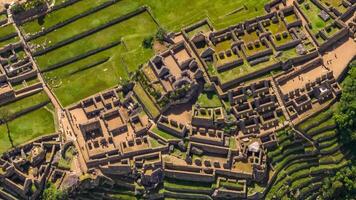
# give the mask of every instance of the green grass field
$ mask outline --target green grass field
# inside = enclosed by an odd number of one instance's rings
[[[55,132],[55,128],[53,115],[46,107],[51,106],[49,105],[46,106],[26,114],[15,119],[9,122],[9,125],[11,137],[15,146],[22,144],[40,136],[53,133]],[[5,125],[0,125],[0,154],[11,148],[11,144],[7,134],[7,130]]]

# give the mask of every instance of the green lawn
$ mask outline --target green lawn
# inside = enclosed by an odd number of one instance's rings
[[[9,39],[8,39],[4,41],[0,42],[0,47],[4,47],[10,44],[11,44],[15,43],[20,42],[20,38],[17,36],[14,37]]]
[[[14,33],[16,33],[16,29],[15,28],[12,24],[9,24],[0,28],[0,39]]]
[[[94,55],[85,59],[73,63],[64,67],[45,73],[45,78],[63,106],[67,106],[93,94],[114,86],[119,83],[119,77],[127,77],[124,70],[119,70],[124,67],[120,60],[120,56],[115,54],[122,52],[123,47],[119,45],[110,49]],[[101,61],[106,61],[102,63]]]
[[[13,120],[9,122],[11,136],[15,146],[19,145],[38,137],[42,135],[54,133],[55,131],[54,119],[52,113],[48,111],[45,107],[41,108],[26,114]],[[0,154],[11,148],[11,144],[8,137],[5,125],[0,125]]]
[[[222,106],[221,102],[218,96],[215,92],[204,92],[200,94],[197,101],[198,104],[203,107],[218,107]]]
[[[137,83],[134,88],[133,90],[139,99],[140,101],[146,109],[151,115],[152,117],[156,118],[160,113],[160,112],[153,101],[152,101],[142,87],[141,84]]]
[[[178,139],[178,138],[164,131],[159,129],[156,127],[155,126],[152,130],[152,132],[158,135],[167,140],[174,139]]]
[[[32,78],[25,80],[22,82],[17,83],[12,85],[12,86],[15,90],[19,90],[25,88],[25,87],[33,85],[40,82],[38,78],[36,77],[34,78]]]
[[[76,3],[70,6],[57,10],[54,11],[48,14],[43,18],[35,19],[27,22],[21,25],[21,29],[25,32],[31,34],[41,31],[42,27],[47,28],[52,27],[52,26],[69,19],[79,14],[96,7],[101,4],[105,2],[108,2],[110,0],[85,0],[83,1],[79,1]]]
[[[162,146],[156,139],[149,137],[149,140],[151,144],[151,147],[154,148]]]
[[[205,18],[209,17],[216,28],[221,28],[244,21],[246,19],[255,17],[264,14],[264,4],[269,1],[265,0],[258,1],[252,0],[239,1],[221,0],[212,2],[208,0],[193,1],[187,0],[174,1],[156,0],[155,1],[149,0],[123,0],[118,2],[128,7],[137,7],[145,5],[149,6],[155,16],[162,25],[169,30],[176,31],[185,26],[189,25]],[[103,3],[109,0],[88,0],[84,1],[80,1],[71,6],[55,11],[49,14],[42,20],[33,20],[22,25],[22,29],[28,33],[34,33],[40,31],[42,27],[48,28],[58,23],[77,15]],[[242,10],[237,12],[239,8],[243,8]]]
[[[156,0],[155,1],[149,0],[129,0],[132,2],[140,2],[140,4],[146,4],[151,8],[153,13],[164,28],[174,31],[177,31],[183,27],[194,23],[205,18],[208,16],[212,23],[216,29],[224,28],[242,21],[264,14],[264,4],[269,1],[265,0],[256,1],[252,0],[239,1],[223,0],[214,1],[204,0],[195,1],[187,0],[172,1]],[[244,6],[248,8],[238,12],[233,12]]]

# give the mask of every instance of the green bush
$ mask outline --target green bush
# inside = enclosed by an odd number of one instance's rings
[[[161,43],[163,43],[165,40],[166,34],[167,36],[167,31],[165,29],[161,28],[159,28],[157,32],[155,37],[156,37],[157,40]]]
[[[154,38],[151,36],[149,37],[144,38],[144,39],[142,43],[143,47],[147,49],[152,49],[153,45]]]
[[[67,195],[64,191],[58,190],[54,184],[50,182],[48,182],[44,191],[43,190],[42,199],[45,200],[60,200],[67,199]]]

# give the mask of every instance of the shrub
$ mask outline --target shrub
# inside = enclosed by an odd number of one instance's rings
[[[42,199],[45,200],[58,200],[67,199],[66,193],[62,191],[57,189],[53,183],[49,182],[48,182],[44,191],[43,190]]]
[[[167,31],[162,28],[159,28],[159,29],[156,34],[156,36],[155,36],[157,40],[161,43],[163,43],[165,40],[166,34],[167,36]]]

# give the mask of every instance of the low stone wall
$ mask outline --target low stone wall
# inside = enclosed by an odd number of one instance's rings
[[[165,169],[164,172],[165,176],[170,177],[168,178],[173,178],[181,180],[191,181],[206,182],[211,183],[215,181],[215,176],[211,174],[207,174],[199,173],[200,172],[195,173],[184,171],[173,170],[169,169]]]
[[[355,4],[351,6],[346,12],[342,14],[339,18],[344,21],[345,20],[349,18],[355,13],[356,9],[356,4]]]
[[[15,98],[11,100],[4,103],[5,104],[8,104],[19,100],[26,97],[30,96],[39,92],[42,91],[42,88],[37,88],[39,89],[32,90],[28,92],[19,94],[17,94]],[[4,105],[2,104],[0,104],[0,105]]]
[[[269,55],[272,55],[273,54],[273,50],[272,49],[268,47],[268,49],[261,51],[258,52],[252,55],[248,56],[246,53],[245,49],[243,47],[242,50],[243,52],[246,56],[246,60],[250,62],[252,60],[257,58],[262,57]]]
[[[219,73],[233,69],[234,67],[238,67],[239,65],[243,64],[243,59],[240,58],[240,59],[234,61],[220,66],[217,66],[217,70]]]
[[[0,42],[2,42],[17,36],[17,32],[13,32],[15,33],[11,33],[0,38]],[[10,26],[12,26],[11,23]]]
[[[5,46],[0,49],[0,53],[3,53],[10,50],[11,51],[13,49],[19,48],[19,47],[23,46],[21,41],[20,41],[16,43],[12,43]]]
[[[31,70],[31,71],[24,74],[19,75],[15,77],[9,78],[8,79],[9,82],[12,83],[18,83],[28,79],[30,79],[36,76],[37,76],[37,70],[33,70],[35,69]]]
[[[349,33],[349,32],[348,28],[344,27],[340,30],[340,31],[330,38],[328,38],[326,42],[324,42],[321,46],[320,44],[319,51],[322,53],[326,51],[329,47],[337,42],[342,39],[348,37]]]
[[[42,143],[42,142],[50,140],[58,136],[58,134],[57,133],[54,133],[50,134],[42,136],[32,139],[32,140],[18,146],[12,149],[7,152],[7,156],[13,157],[14,156],[17,154],[21,153],[21,149],[23,149],[30,150],[33,146],[34,143]],[[4,154],[3,155],[4,157]]]
[[[272,43],[276,50],[278,51],[282,51],[287,49],[292,48],[296,46],[301,43],[301,40],[299,39],[295,39],[297,40],[294,40],[290,42],[277,46],[274,42]]]
[[[313,51],[305,55],[301,55],[297,57],[293,58],[290,59],[290,63],[291,61],[293,65],[298,65],[304,62],[315,58],[319,55],[318,52],[319,51],[314,50],[316,51]]]
[[[207,24],[211,30],[213,30],[212,26],[207,19],[203,19],[205,20],[202,20],[188,27],[184,28],[184,32],[188,32],[186,33],[190,32],[195,29],[199,27],[205,25],[203,24]]]

